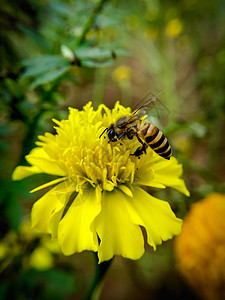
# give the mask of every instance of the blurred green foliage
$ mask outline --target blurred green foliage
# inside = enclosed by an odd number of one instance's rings
[[[175,155],[184,166],[186,183],[191,192],[191,198],[187,199],[175,191],[169,189],[165,191],[151,190],[156,196],[169,201],[177,215],[183,217],[192,203],[197,201],[212,192],[224,192],[225,164],[223,157],[225,146],[223,133],[225,129],[224,115],[225,111],[225,36],[224,31],[225,5],[223,0],[210,1],[184,0],[176,2],[168,0],[117,1],[77,0],[38,0],[8,1],[2,0],[0,10],[0,54],[1,58],[0,83],[1,100],[0,105],[0,170],[1,187],[0,202],[0,233],[2,240],[0,244],[0,254],[9,232],[14,231],[17,235],[23,218],[30,213],[31,205],[38,196],[29,195],[28,191],[46,180],[39,176],[19,182],[11,182],[11,174],[16,165],[25,163],[24,157],[34,146],[37,135],[52,130],[52,118],[59,119],[66,118],[68,106],[80,108],[91,99],[95,107],[104,101],[110,108],[118,98],[125,105],[133,106],[149,89],[155,92],[167,88],[160,98],[171,113],[158,119],[150,115],[169,138]],[[23,266],[23,257],[29,256],[38,246],[37,242],[29,253],[18,253],[6,264],[8,258],[0,255],[0,298],[23,299],[68,299],[73,292],[79,298],[85,288],[87,279],[83,278],[78,284],[74,282],[77,269],[85,271],[83,265],[69,259],[62,263],[57,263],[48,270],[42,271]],[[159,259],[150,251],[138,262],[128,262],[127,277],[133,280],[133,292],[129,293],[127,284],[126,297],[140,295],[140,289],[144,292],[143,297],[155,299],[163,299],[161,292],[173,293],[165,283],[165,276],[174,268],[172,248],[172,243],[160,247]],[[185,290],[179,290],[173,299],[179,299],[185,294]],[[134,267],[139,273],[139,279],[132,275]],[[115,297],[119,299],[125,299],[121,290]],[[59,254],[53,254],[57,261],[61,259]],[[112,290],[116,280],[115,278],[110,288]],[[103,290],[106,299],[109,292]],[[174,274],[174,281],[179,280]],[[117,266],[120,271],[120,260]]]

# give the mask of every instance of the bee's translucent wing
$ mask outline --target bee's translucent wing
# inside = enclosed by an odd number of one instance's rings
[[[131,115],[126,118],[126,123],[128,124],[136,121],[136,120],[141,118],[146,115],[149,110],[156,105],[155,104],[156,101],[161,104],[162,107],[168,111],[168,110],[164,104],[157,98],[158,95],[162,93],[165,89],[156,94],[155,95],[150,91],[139,101],[137,105],[135,105],[134,109]]]
[[[147,114],[147,111],[151,109],[155,105],[155,101],[159,102],[165,107],[157,97],[160,94],[164,91],[165,91],[165,89],[156,94],[155,95],[150,91],[142,98],[134,108],[132,115],[137,115],[139,118]]]

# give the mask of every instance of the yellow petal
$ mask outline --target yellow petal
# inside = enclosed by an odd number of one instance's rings
[[[55,160],[51,160],[50,158],[44,150],[43,148],[37,147],[31,151],[29,155],[26,156],[26,159],[31,165],[38,166],[38,167],[42,172],[47,174],[63,176],[67,174],[59,167],[59,166]]]
[[[96,188],[96,195],[97,203],[101,203],[101,194],[102,192],[100,188],[99,187],[98,185]]]
[[[135,182],[139,184],[154,187],[160,188],[164,188],[167,186],[171,187],[183,193],[187,196],[191,195],[190,194],[186,187],[183,179],[179,178],[182,174],[182,165],[178,163],[174,157],[171,157],[169,161],[161,157],[154,153],[153,152],[154,163],[147,161],[147,155],[143,159],[139,165],[135,175]]]
[[[141,185],[149,185],[149,183],[154,177],[154,172],[152,168],[152,163],[150,159],[148,159],[148,153],[147,155],[142,157],[142,159],[139,163],[135,173],[135,177],[134,179],[135,183],[137,183]]]
[[[177,190],[183,193],[187,196],[191,195],[190,194],[185,185],[184,180],[179,178],[181,175],[183,171],[182,165],[178,163],[178,162],[173,156],[169,161],[165,161],[165,159],[161,159],[156,163],[152,166],[155,172],[154,180],[153,178],[152,182],[157,183],[163,184],[163,185],[172,187]]]
[[[12,179],[16,181],[16,180],[20,180],[32,175],[42,173],[42,171],[36,166],[19,166],[17,167],[16,167],[12,175]]]
[[[59,203],[57,203],[55,207],[55,210],[53,214],[49,217],[48,224],[48,232],[50,233],[53,240],[57,239],[58,235],[58,226],[61,219],[66,208],[64,207]]]
[[[63,177],[61,178],[59,178],[49,182],[38,187],[30,191],[30,193],[33,193],[40,190],[50,186],[58,183],[65,180],[67,178]]]
[[[165,201],[163,201],[151,196],[142,189],[137,186],[133,188],[133,193],[134,197],[130,200],[133,207],[139,216],[139,219],[133,214],[132,216],[133,222],[143,226],[146,230],[148,238],[148,243],[156,250],[156,245],[160,244],[165,241],[180,233],[182,224],[182,220],[178,219],[175,215],[171,209],[169,204]]]
[[[120,185],[117,187],[127,195],[130,197],[133,197],[132,191],[125,185]]]
[[[50,217],[48,223],[48,228],[51,235],[54,240],[58,237],[58,226],[60,221],[63,216],[68,210],[69,208],[73,206],[75,201],[74,202],[75,197],[76,199],[77,193],[73,194],[75,190],[75,186],[71,183],[64,182],[61,186],[60,189],[57,189],[56,192],[58,200],[56,204],[54,212]]]
[[[30,267],[40,271],[47,270],[53,267],[54,263],[53,257],[49,250],[45,248],[40,246],[41,247],[37,247],[31,254],[29,258]]]
[[[29,163],[33,164],[31,165],[36,165],[39,167],[42,172],[47,174],[54,175],[63,176],[67,174],[57,165],[56,161],[53,161],[38,157],[29,157]]]
[[[62,214],[64,210],[66,204],[71,194],[72,190],[68,188],[68,182],[64,182],[59,184],[41,197],[39,200],[34,203],[31,214],[32,228],[36,230],[37,232],[50,233],[53,231],[53,228],[50,227],[49,222],[52,217],[59,212]],[[66,187],[67,188],[67,192],[65,192]],[[54,225],[57,226],[57,224]]]
[[[38,232],[43,233],[50,233],[48,226],[48,222],[51,215],[54,214],[55,209],[57,201],[57,198],[50,192],[47,193],[37,201],[34,204],[32,209],[31,216],[32,229],[33,229]]]
[[[87,250],[97,251],[98,247],[98,241],[96,232],[92,231],[91,225],[96,216],[98,215],[101,210],[101,205],[99,201],[96,196],[94,189],[84,190],[81,196],[85,198],[85,201],[77,199],[80,196],[78,195],[75,201],[77,201],[82,204],[78,206],[71,206],[68,210],[63,218],[59,224],[58,234],[58,238],[59,244],[62,250],[65,255],[70,255],[76,252],[81,252]]]
[[[26,157],[30,158],[28,157],[30,156],[34,156],[46,158],[49,156],[47,154],[42,147],[36,147],[34,148],[30,151],[30,152]]]
[[[121,255],[128,258],[133,259],[139,259],[143,255],[144,251],[144,242],[142,232],[139,226],[133,223],[130,217],[129,202],[131,198],[119,190],[114,188],[113,192],[108,192],[104,191],[102,197],[102,209],[100,214],[96,218],[93,224],[96,230],[101,242],[98,250],[99,262],[105,261],[111,259],[115,255]]]

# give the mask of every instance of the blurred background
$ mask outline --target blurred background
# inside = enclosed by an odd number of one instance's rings
[[[225,81],[225,3],[221,0],[179,0],[143,0],[137,1],[99,0],[48,0],[2,0],[0,6],[0,55],[1,59],[0,82],[0,176],[1,182],[0,207],[0,299],[82,299],[92,279],[95,265],[93,254],[88,252],[67,257],[61,255],[57,245],[45,236],[38,236],[30,231],[30,211],[33,203],[42,193],[28,194],[30,190],[49,179],[46,175],[37,175],[19,182],[11,182],[11,173],[18,164],[25,164],[24,156],[30,152],[38,135],[53,130],[52,118],[59,119],[67,118],[69,106],[81,109],[84,104],[91,100],[95,108],[103,102],[111,109],[117,99],[125,106],[133,106],[150,90],[153,94],[166,89],[159,97],[161,105],[150,113],[150,121],[157,125],[169,139],[174,155],[184,167],[184,179],[191,194],[190,199],[171,189],[164,191],[149,189],[150,193],[169,202],[176,215],[183,218],[191,213],[193,205],[208,196],[225,193],[225,141],[224,137],[225,125]],[[190,259],[207,277],[202,281],[205,290],[212,283],[211,276],[215,279],[210,296],[201,292],[202,287],[193,286],[184,271],[185,263],[181,269],[183,253],[186,249],[185,241],[192,243],[192,232],[187,239],[165,242],[154,251],[148,247],[144,256],[138,262],[116,257],[105,278],[100,299],[220,299],[224,297],[225,275],[219,268],[225,269],[225,254],[221,255],[215,271],[209,263],[215,255],[206,251],[210,243],[215,248],[220,245],[221,253],[225,253],[225,236],[221,234],[215,238],[214,234],[225,222],[215,222],[210,230],[206,230],[207,240],[198,239]],[[201,227],[208,226],[208,222],[191,225],[196,232]],[[214,209],[213,204],[204,214],[204,221]],[[207,262],[201,266],[200,259],[204,253]],[[224,280],[219,283],[217,277]],[[200,231],[197,235],[203,236]]]

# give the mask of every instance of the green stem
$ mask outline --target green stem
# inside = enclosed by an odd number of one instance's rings
[[[86,35],[91,28],[94,23],[96,19],[98,14],[100,13],[103,8],[105,3],[108,0],[100,0],[97,4],[93,11],[92,12],[89,18],[84,26],[83,30],[80,36],[76,41],[75,48],[84,42],[85,38]]]
[[[108,261],[103,262],[99,264],[98,262],[98,258],[96,253],[93,254],[95,255],[96,267],[95,274],[93,280],[87,293],[84,298],[84,300],[91,300],[94,292],[96,288],[100,283],[109,267],[112,261],[112,259]]]

